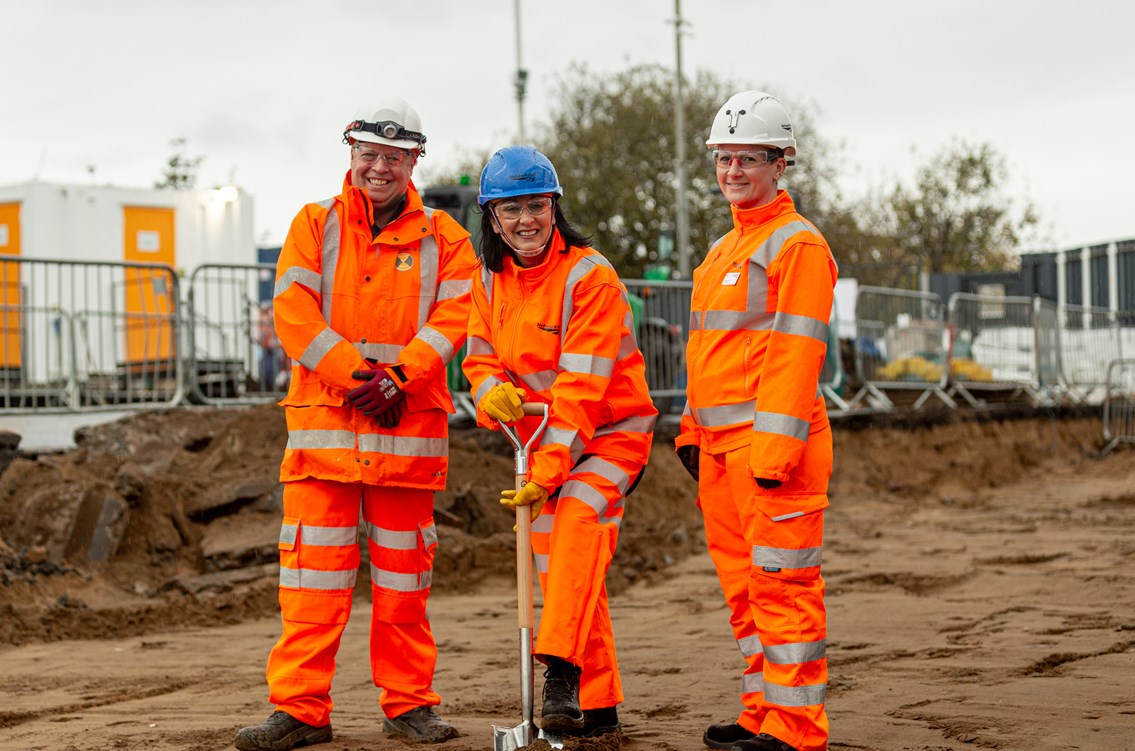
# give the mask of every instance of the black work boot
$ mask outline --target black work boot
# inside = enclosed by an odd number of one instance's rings
[[[732,751],[797,751],[796,748],[772,736],[765,733],[761,733],[752,738],[735,743],[732,747]]]
[[[753,738],[757,735],[734,721],[733,723],[713,724],[707,728],[703,736],[703,741],[706,746],[717,749],[732,749],[735,743]]]
[[[544,674],[543,702],[540,727],[546,730],[577,730],[584,727],[585,719],[578,700],[581,669],[563,659],[549,655],[544,657],[547,667]]]
[[[385,718],[384,723],[384,730],[391,733],[397,733],[416,741],[432,743],[441,743],[460,735],[455,727],[442,719],[436,712],[433,706],[419,706],[394,718]]]
[[[583,728],[576,733],[584,737],[596,737],[619,731],[621,727],[619,721],[616,707],[583,710],[584,720]]]
[[[330,724],[320,727],[307,724],[278,709],[272,713],[263,724],[243,728],[237,732],[234,741],[235,747],[241,751],[286,751],[290,749],[332,741],[332,729]]]

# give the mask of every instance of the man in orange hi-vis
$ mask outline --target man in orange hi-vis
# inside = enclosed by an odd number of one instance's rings
[[[708,141],[722,193],[730,203],[735,228],[716,242],[694,274],[687,362],[687,404],[676,443],[680,459],[697,481],[709,550],[730,611],[730,623],[746,664],[741,683],[742,710],[736,721],[709,726],[702,739],[707,746],[742,751],[815,751],[827,748],[828,722],[824,707],[827,683],[825,587],[820,572],[824,512],[832,463],[832,434],[818,382],[825,355],[837,268],[829,248],[819,231],[796,211],[790,195],[777,184],[797,153],[791,122],[781,103],[765,92],[747,91],[732,96],[716,113]]]
[[[438,653],[426,612],[437,536],[433,518],[433,493],[445,487],[448,458],[448,414],[455,411],[446,385],[446,365],[465,341],[475,254],[467,232],[447,214],[424,207],[410,177],[426,143],[418,113],[399,97],[388,97],[361,109],[342,135],[350,150],[350,166],[339,195],[304,207],[294,220],[278,261],[273,306],[279,340],[293,363],[289,392],[283,401],[289,434],[281,467],[284,518],[279,542],[282,635],[270,654],[266,675],[275,710],[265,723],[241,729],[234,740],[237,749],[278,751],[332,740],[330,688],[340,640],[350,614],[360,555],[360,511],[369,555],[371,587],[370,660],[387,731],[413,740],[440,743],[458,733],[434,711],[442,699],[431,687]]]
[[[533,654],[546,666],[540,727],[545,730],[594,736],[619,730],[617,706],[623,699],[605,583],[623,517],[625,500],[647,463],[657,413],[648,394],[643,356],[637,346],[627,292],[609,262],[566,220],[558,200],[564,194],[551,161],[531,146],[511,146],[494,153],[481,174],[479,198],[482,215],[482,270],[474,280],[467,355],[463,363],[482,425],[497,429],[500,422],[515,423],[526,441],[539,419],[522,417],[522,401],[549,404],[549,423],[530,459],[529,481],[521,488],[502,491],[502,505],[531,508],[533,553],[544,602]]]

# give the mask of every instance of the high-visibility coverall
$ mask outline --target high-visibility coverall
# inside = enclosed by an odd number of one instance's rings
[[[455,411],[447,388],[445,367],[465,341],[471,284],[477,261],[467,232],[446,213],[425,208],[412,182],[401,214],[373,237],[370,199],[351,184],[349,173],[339,196],[303,207],[293,222],[278,261],[274,297],[274,320],[282,346],[294,362],[289,393],[283,398],[289,435],[279,475],[284,485],[284,517],[280,539],[280,601],[284,630],[269,659],[267,673],[271,700],[281,710],[311,725],[326,725],[333,705],[329,694],[339,642],[349,617],[360,554],[358,539],[361,508],[369,555],[373,606],[370,644],[372,673],[385,715],[394,718],[413,708],[441,702],[431,685],[438,652],[426,613],[437,536],[433,519],[433,492],[445,487],[448,458],[448,414]],[[353,407],[346,394],[361,383],[352,372],[397,364],[405,374],[406,412],[395,429],[385,429]]]
[[[526,391],[526,401],[549,404],[549,423],[530,459],[530,480],[550,491],[550,498],[532,527],[534,560],[544,598],[534,652],[559,657],[581,667],[580,706],[584,709],[612,708],[623,700],[605,584],[623,516],[626,493],[647,462],[657,413],[648,394],[643,356],[637,346],[627,292],[609,262],[594,248],[567,247],[557,230],[542,264],[524,269],[507,256],[500,274],[483,269],[474,282],[467,354],[463,364],[476,404],[493,387],[507,380]],[[529,416],[518,423],[518,432],[525,441],[540,421]],[[499,429],[497,422],[480,410],[477,421],[485,427]]]
[[[747,667],[743,675],[741,725],[752,731],[767,733],[803,751],[827,748],[828,722],[824,708],[827,681],[825,588],[820,571],[824,511],[832,465],[832,432],[818,383],[826,349],[837,268],[824,237],[796,211],[787,191],[780,190],[772,202],[749,210],[732,206],[734,229],[718,241],[694,273],[687,361],[687,405],[676,444],[700,447],[699,504],[703,513],[708,544],[730,612],[730,622]],[[776,489],[761,489],[754,478],[781,481]]]

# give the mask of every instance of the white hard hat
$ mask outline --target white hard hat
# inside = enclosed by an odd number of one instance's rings
[[[723,144],[745,144],[769,146],[783,150],[789,165],[793,164],[796,151],[796,144],[791,121],[785,109],[775,97],[762,91],[748,90],[732,95],[719,110],[713,121],[706,146],[711,148]]]
[[[355,118],[346,128],[343,134],[344,142],[351,144],[357,141],[385,144],[405,149],[417,149],[421,155],[425,154],[426,137],[422,132],[420,116],[406,101],[399,97],[386,97],[372,105],[361,107],[356,113]]]

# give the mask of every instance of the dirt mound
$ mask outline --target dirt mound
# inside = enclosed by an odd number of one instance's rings
[[[149,633],[160,630],[235,622],[276,612],[276,554],[281,492],[276,476],[286,432],[281,408],[267,405],[244,409],[189,408],[147,413],[76,433],[76,451],[38,455],[17,453],[0,478],[0,644]],[[848,497],[883,502],[921,496],[960,504],[977,489],[995,487],[1044,465],[1081,463],[1097,453],[1102,441],[1098,415],[1073,413],[1021,414],[996,419],[951,413],[914,420],[876,417],[865,423],[837,424],[833,504]],[[440,540],[433,584],[438,592],[469,592],[490,577],[513,577],[515,554],[512,519],[498,504],[499,490],[510,485],[513,452],[503,437],[480,428],[452,430],[449,489],[438,495],[436,515]],[[694,503],[696,490],[673,453],[671,436],[660,430],[644,480],[631,498],[607,586],[616,594],[634,582],[663,576],[668,566],[705,547],[700,518]],[[369,585],[365,560],[357,583],[360,593]]]

